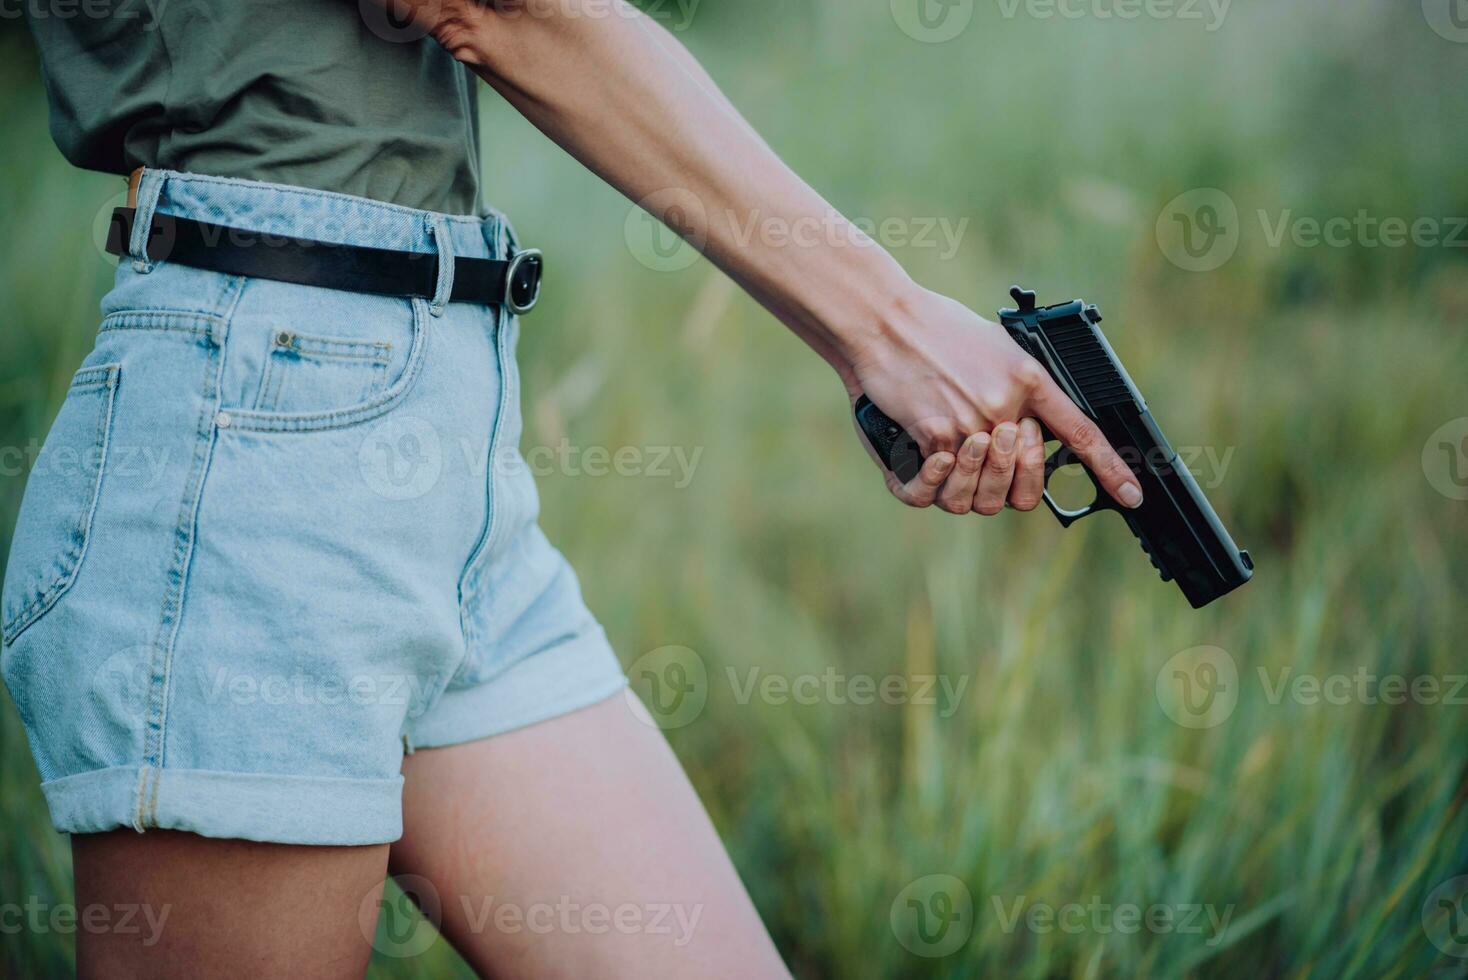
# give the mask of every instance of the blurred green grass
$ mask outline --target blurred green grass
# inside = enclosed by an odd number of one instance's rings
[[[847,214],[970,222],[956,255],[914,245],[895,251],[917,278],[989,313],[1017,280],[1056,300],[1082,294],[1106,309],[1108,332],[1175,444],[1234,451],[1212,499],[1260,567],[1252,585],[1201,613],[1159,582],[1121,524],[1103,517],[1063,532],[1044,513],[987,520],[908,512],[890,500],[852,437],[841,390],[827,369],[703,263],[669,274],[640,265],[626,235],[629,207],[486,93],[484,110],[486,195],[553,257],[547,297],[521,339],[528,445],[671,446],[703,450],[693,482],[555,474],[540,480],[546,530],[570,557],[625,662],[671,643],[695,649],[710,673],[707,707],[693,723],[669,733],[793,970],[808,977],[1413,976],[1462,972],[1424,933],[1422,905],[1436,884],[1468,870],[1466,705],[1272,702],[1258,674],[1463,674],[1468,505],[1439,496],[1424,478],[1421,455],[1430,432],[1468,411],[1468,256],[1462,248],[1271,247],[1256,216],[1468,216],[1468,48],[1432,33],[1415,4],[1309,2],[1232,8],[1220,30],[1177,20],[1040,19],[981,4],[963,36],[934,46],[898,31],[885,5],[704,0],[685,38],[782,155]],[[32,55],[14,31],[4,37],[0,268],[0,445],[23,447],[43,435],[74,366],[87,351],[111,270],[85,233],[118,190],[116,179],[71,171],[50,144]],[[17,717],[7,700],[0,726],[0,903],[69,898],[67,843],[51,831]],[[830,665],[845,675],[934,674],[968,683],[954,713],[924,704],[742,703],[727,673],[821,674]],[[996,907],[1028,902],[1195,903],[1235,909],[1221,941],[1178,932],[1006,929]],[[1239,205],[1244,240],[1218,271],[1186,273],[1165,258],[1153,229],[1167,201],[1202,186],[1223,189]],[[907,883],[933,873],[961,877],[976,904],[972,937],[947,958],[918,958],[898,943],[888,912]],[[1159,670],[1175,653],[1203,644],[1226,649],[1240,670],[1237,708],[1220,726],[1194,731],[1171,722],[1154,693]],[[67,937],[21,933],[0,940],[0,963],[17,977],[68,971]],[[462,973],[442,943],[422,957],[377,956],[374,977]],[[7,474],[0,486],[5,546],[24,480]]]

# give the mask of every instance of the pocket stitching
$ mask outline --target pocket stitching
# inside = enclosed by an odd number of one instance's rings
[[[352,355],[307,351],[305,356],[318,361],[356,363],[366,365],[371,370],[358,397],[359,403],[373,397],[381,390],[390,361],[386,355]],[[285,375],[284,364],[277,364],[278,344],[267,356],[259,390],[254,403],[254,411],[265,413],[281,414],[278,409]],[[390,351],[392,345],[374,344],[379,349],[385,348]]]
[[[344,409],[304,413],[282,413],[253,410],[231,410],[230,429],[241,431],[274,432],[315,431],[347,427],[371,421],[385,414],[406,397],[414,385],[426,359],[429,336],[426,301],[420,298],[411,298],[410,303],[413,319],[413,337],[406,364],[400,377],[377,397]]]
[[[79,573],[89,548],[91,532],[110,449],[110,435],[121,364],[114,363],[79,370],[74,376],[68,391],[68,398],[76,392],[95,387],[106,387],[106,398],[98,419],[98,441],[100,445],[96,477],[93,481],[89,499],[73,530],[80,535],[80,541],[64,559],[71,566],[59,579],[7,618],[3,627],[3,639],[6,646],[12,643],[59,600],[71,587]]]
[[[287,349],[309,357],[353,360],[366,360],[385,365],[390,363],[391,343],[379,341],[363,341],[340,338],[324,337],[288,331],[293,341],[289,346],[273,342],[274,347]],[[297,344],[304,341],[304,346]]]

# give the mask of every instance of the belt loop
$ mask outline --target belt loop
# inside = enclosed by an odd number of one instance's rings
[[[155,169],[143,169],[137,191],[135,209],[128,251],[133,260],[133,271],[146,274],[152,270],[152,264],[148,259],[147,246],[150,238],[157,205],[163,186],[163,174]]]
[[[446,305],[450,300],[454,283],[454,271],[455,257],[452,239],[446,221],[442,216],[433,215],[429,227],[429,233],[435,240],[437,255],[437,281],[435,293],[430,308],[430,313],[437,318],[442,316]]]

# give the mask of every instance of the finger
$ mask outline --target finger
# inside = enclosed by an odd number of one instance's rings
[[[907,505],[917,508],[925,508],[932,504],[939,489],[952,469],[954,461],[953,453],[939,452],[926,458],[918,475],[904,485],[888,470],[887,475],[887,484],[890,491]]]
[[[1052,380],[1047,378],[1038,384],[1030,399],[1030,406],[1038,417],[1060,441],[1070,448],[1096,477],[1108,494],[1128,508],[1135,508],[1142,503],[1142,492],[1133,472],[1118,455],[1100,430],[1064,393]]]
[[[1009,496],[1010,503],[1019,511],[1032,511],[1040,502],[1044,489],[1044,472],[1045,458],[1044,445],[1038,422],[1032,418],[1024,418],[1019,425],[1019,447],[1017,451],[1015,474]]]
[[[991,446],[983,467],[974,501],[974,510],[986,516],[993,516],[1001,511],[1009,494],[1014,473],[1018,435],[1018,426],[1012,422],[1003,422],[993,430]]]
[[[941,416],[918,421],[906,430],[918,444],[924,454],[945,453],[954,454],[958,451],[965,439],[965,433],[953,419]]]
[[[939,508],[956,515],[967,514],[972,508],[980,473],[991,442],[988,432],[980,432],[972,435],[965,441],[956,456],[956,464],[936,496]]]

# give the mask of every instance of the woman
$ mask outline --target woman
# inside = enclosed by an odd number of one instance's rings
[[[776,158],[675,39],[627,5],[594,0],[425,0],[391,11],[327,0],[238,3],[174,0],[153,10],[118,2],[108,16],[34,19],[59,147],[77,165],[123,174],[141,166],[110,242],[122,257],[95,347],[75,377],[27,488],[4,584],[4,677],[24,717],[55,827],[72,835],[78,905],[143,908],[158,930],[77,931],[83,976],[362,975],[386,871],[399,875],[482,976],[771,976],[785,971],[702,808],[659,733],[629,712],[620,670],[569,569],[537,528],[535,490],[518,455],[517,313],[534,304],[538,267],[499,213],[479,210],[473,72],[596,173],[670,223],[830,363],[853,400],[864,392],[917,437],[927,460],[911,482],[886,481],[903,503],[961,514],[1033,509],[1042,494],[1041,420],[1079,453],[1118,501],[1135,506],[1141,491],[1101,435],[996,325],[913,283],[881,248],[778,247],[742,236],[743,215],[830,222],[830,207]]]

